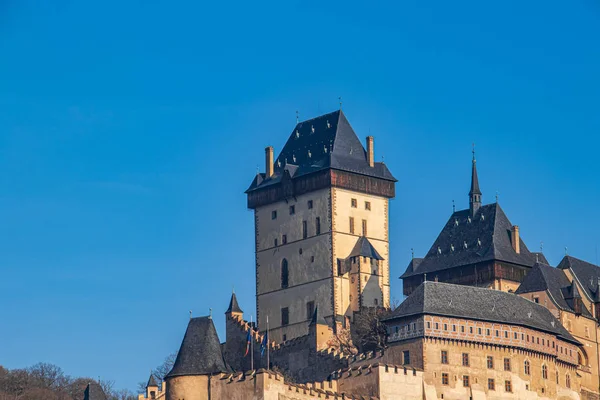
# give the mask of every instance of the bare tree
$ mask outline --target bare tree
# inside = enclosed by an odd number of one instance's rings
[[[364,307],[358,312],[354,313],[354,321],[351,327],[352,342],[354,343],[360,352],[374,351],[383,349],[387,342],[387,331],[385,326],[382,321],[391,311],[390,309],[371,307]]]

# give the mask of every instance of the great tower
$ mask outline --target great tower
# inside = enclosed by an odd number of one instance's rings
[[[297,123],[278,157],[274,158],[273,147],[265,148],[265,172],[257,174],[247,191],[248,207],[254,211],[255,225],[257,319],[259,331],[266,331],[268,316],[271,339],[280,342],[307,334],[308,325],[316,306],[327,323],[335,330],[347,327],[354,313],[362,307],[388,307],[390,299],[389,252],[389,200],[395,196],[395,179],[383,162],[375,162],[373,136],[367,137],[367,150],[363,146],[341,110]]]

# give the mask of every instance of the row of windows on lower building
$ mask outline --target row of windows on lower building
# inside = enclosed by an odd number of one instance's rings
[[[512,392],[513,388],[511,380],[504,380],[504,388],[505,392]],[[496,383],[494,378],[488,378],[488,390],[496,391]],[[442,385],[449,385],[449,373],[442,373],[441,375]],[[464,387],[469,387],[471,383],[469,375],[463,375],[462,379]],[[565,384],[567,388],[571,388],[570,375],[567,374],[565,378]],[[526,384],[526,390],[529,390],[529,384]],[[544,393],[546,389],[542,388],[542,393]],[[557,373],[557,384],[559,383]]]
[[[403,360],[403,364],[406,365],[410,364],[410,351],[406,350],[402,352]],[[470,366],[470,360],[469,353],[462,353],[462,366]],[[529,360],[524,360],[524,373],[527,375],[531,375],[531,368]],[[448,352],[442,349],[441,354],[441,364],[448,364]],[[511,362],[510,358],[504,358],[504,371],[511,371]],[[493,356],[487,356],[487,365],[488,369],[494,369],[494,360]],[[542,379],[548,379],[548,369],[545,363],[542,367]],[[511,380],[507,380],[505,383],[505,390],[508,392],[512,392]],[[488,379],[488,389],[495,390],[495,384],[494,379]],[[449,384],[447,373],[442,373],[442,384],[447,385]],[[566,373],[565,380],[565,384],[567,388],[571,387],[570,375]],[[463,386],[470,386],[468,375],[463,375]],[[556,370],[556,383],[559,384],[559,372]]]
[[[289,215],[294,215],[296,210],[296,205],[294,204],[289,206]],[[368,211],[372,210],[371,209],[371,204],[369,201],[365,201],[364,204],[364,209]],[[353,208],[357,208],[357,203],[358,205],[357,199],[353,198],[351,200],[351,207]],[[277,219],[278,214],[276,209],[271,212],[271,217],[273,220]],[[314,206],[313,200],[308,200],[307,203],[307,209],[313,209],[313,204]]]
[[[555,342],[548,339],[537,337],[524,333],[520,333],[521,339],[523,341],[548,347],[553,349],[557,348]],[[561,354],[568,354],[572,357],[572,352],[571,348],[567,353],[567,349],[560,346]],[[434,330],[440,330],[440,323],[434,322]],[[477,335],[483,335],[483,328],[477,327]],[[513,332],[513,338],[517,341],[519,338],[519,332]],[[491,336],[491,328],[486,328],[485,336]],[[444,322],[443,327],[443,331],[449,331],[448,324]],[[465,326],[460,324],[459,328],[461,333],[465,333]],[[457,325],[452,323],[452,331],[457,333]],[[505,330],[503,335],[507,340],[509,337],[509,331]],[[469,333],[474,334],[474,327],[469,325]],[[495,330],[495,337],[500,337],[500,330]],[[427,321],[427,328],[431,330],[431,322]]]

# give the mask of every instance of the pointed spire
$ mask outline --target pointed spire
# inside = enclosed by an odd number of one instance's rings
[[[318,311],[318,305],[316,305],[310,322],[309,326],[320,325],[327,325],[327,323]]]
[[[473,148],[472,152],[473,156],[472,161],[472,167],[471,188],[469,194],[469,199],[471,215],[475,215],[478,210],[481,206],[481,196],[482,194],[480,190],[479,185],[476,163],[475,150],[475,146],[473,143]]]
[[[238,303],[237,298],[234,291],[232,289],[232,295],[230,301],[229,306],[225,314],[238,313],[243,313]]]
[[[158,385],[156,381],[153,373],[152,372],[149,378],[148,382],[146,386],[146,388],[151,387],[158,387]]]

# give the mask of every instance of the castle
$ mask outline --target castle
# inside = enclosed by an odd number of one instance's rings
[[[141,399],[192,400],[219,399],[270,399],[289,400],[312,399],[600,399],[600,325],[600,267],[567,255],[556,268],[550,266],[542,253],[530,252],[520,235],[519,227],[512,224],[498,203],[483,205],[474,153],[468,210],[454,211],[424,258],[413,258],[402,276],[405,300],[382,320],[387,330],[387,345],[380,350],[356,355],[340,344],[340,338],[348,335],[357,316],[367,308],[390,308],[389,241],[389,200],[394,197],[396,180],[383,162],[375,162],[373,137],[367,137],[365,149],[341,110],[297,124],[277,159],[271,146],[265,150],[265,172],[256,175],[247,191],[248,207],[254,211],[256,251],[256,324],[247,321],[234,293],[226,312],[226,339],[221,344],[211,316],[190,319],[175,364],[160,386],[152,376]],[[249,356],[244,357],[249,337],[251,343]]]

